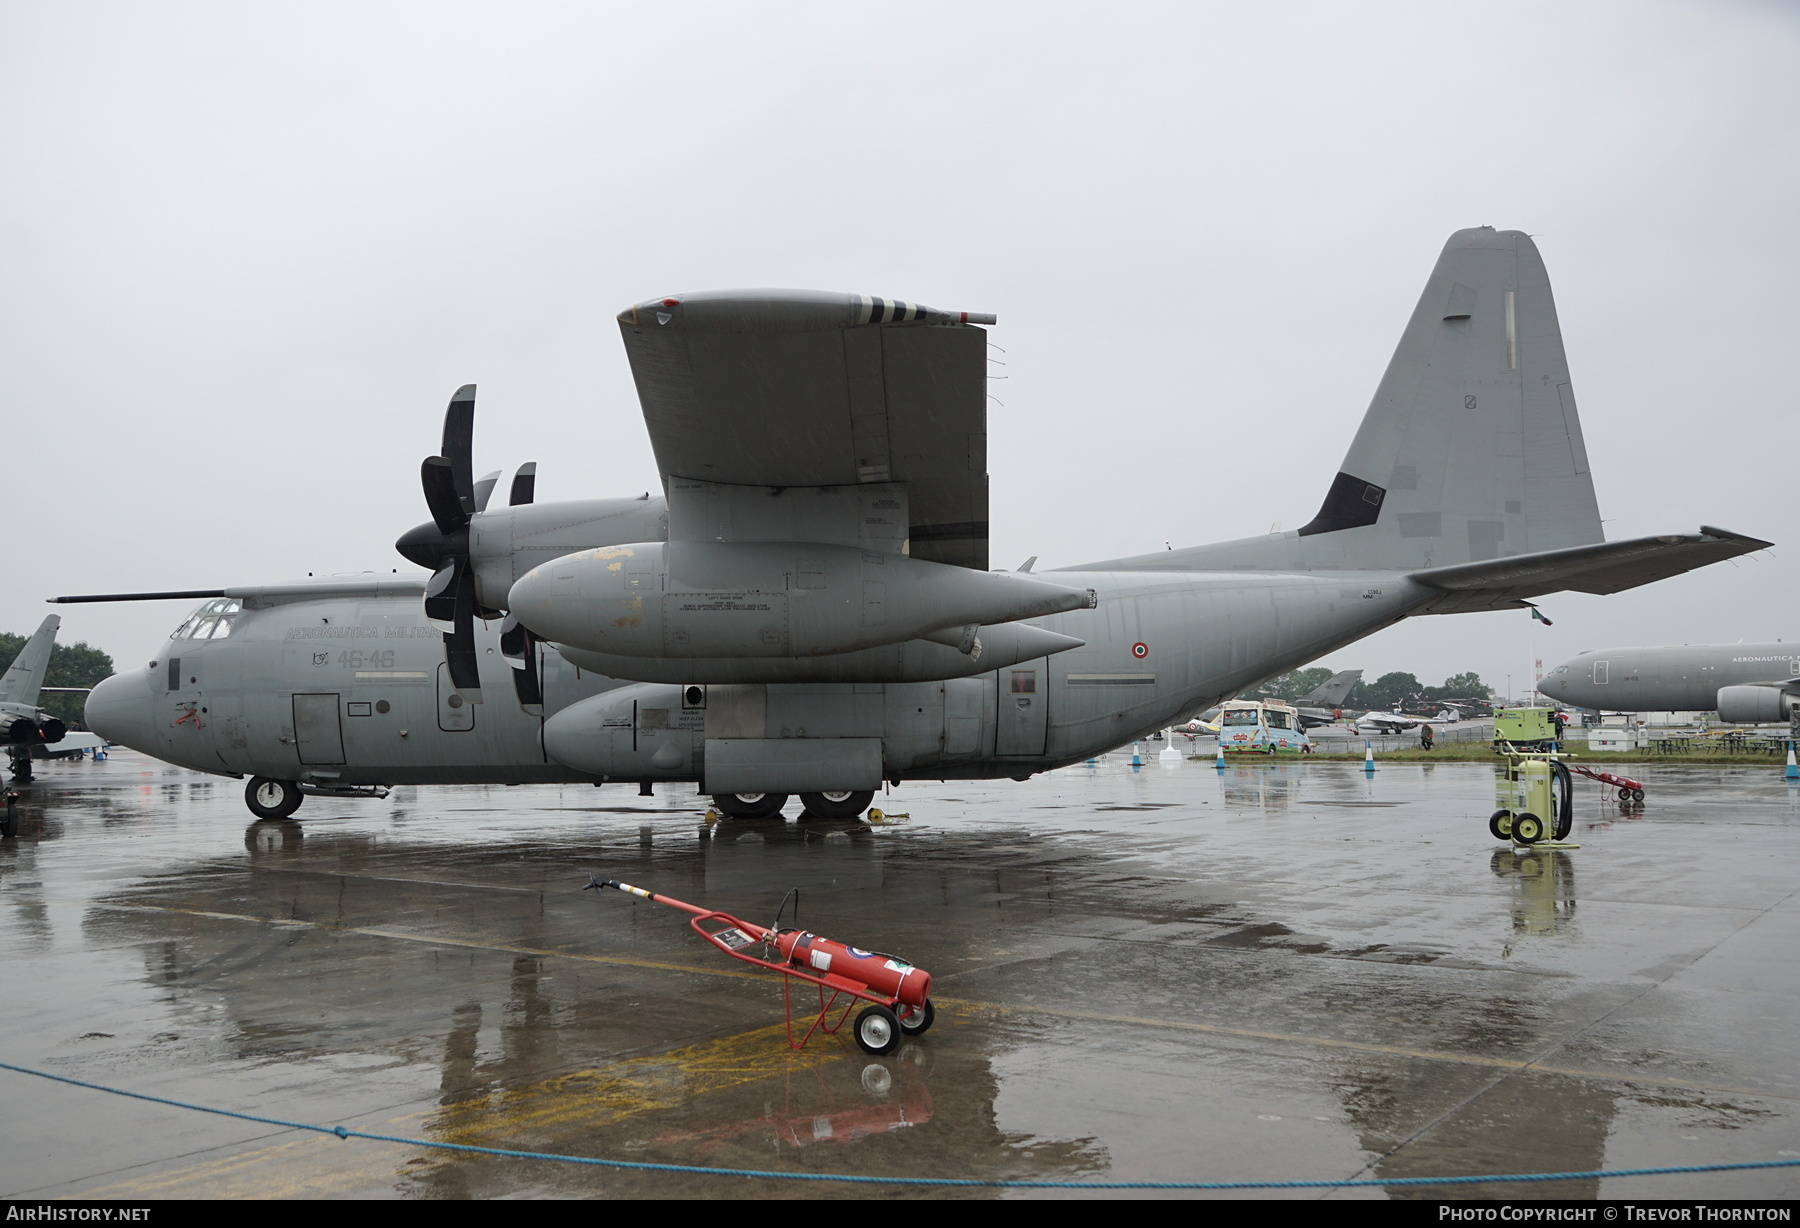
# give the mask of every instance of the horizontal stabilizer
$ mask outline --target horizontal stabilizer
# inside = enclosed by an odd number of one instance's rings
[[[1445,596],[1420,613],[1455,613],[1520,607],[1531,597],[1567,590],[1608,595],[1768,547],[1773,543],[1705,525],[1696,535],[1664,535],[1580,546],[1414,572],[1409,578],[1445,592]]]

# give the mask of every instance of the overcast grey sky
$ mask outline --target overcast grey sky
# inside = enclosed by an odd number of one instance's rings
[[[1800,4],[1774,3],[751,5],[9,3],[0,9],[0,365],[5,379],[7,552],[0,629],[29,630],[53,593],[212,586],[398,566],[392,539],[426,517],[417,475],[457,384],[479,382],[476,472],[538,460],[540,499],[640,493],[658,484],[612,315],[630,302],[683,290],[768,285],[854,290],[997,314],[1006,367],[990,417],[994,564],[1040,555],[1046,567],[1299,526],[1317,509],[1443,241],[1455,228],[1487,224],[1534,233],[1552,276],[1609,537],[1719,525],[1776,540],[1777,550],[1613,597],[1548,598],[1549,630],[1519,612],[1412,620],[1325,660],[1336,667],[1503,676],[1603,645],[1800,636],[1788,555],[1800,444],[1791,379],[1800,329]],[[185,605],[65,607],[65,631],[132,663],[153,656]]]

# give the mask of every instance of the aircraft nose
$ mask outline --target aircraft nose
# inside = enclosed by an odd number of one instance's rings
[[[93,688],[86,702],[84,714],[87,727],[109,741],[149,753],[154,753],[152,742],[151,686],[148,669],[141,668],[104,679]]]

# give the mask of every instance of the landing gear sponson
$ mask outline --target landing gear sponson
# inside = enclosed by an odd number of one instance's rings
[[[304,795],[296,782],[256,776],[247,783],[244,794],[247,807],[260,820],[278,820],[290,817],[301,805]],[[817,818],[834,819],[853,819],[862,815],[874,801],[873,790],[805,792],[798,794],[807,813]],[[774,793],[713,794],[712,805],[726,818],[763,819],[779,816],[789,799],[789,795]]]

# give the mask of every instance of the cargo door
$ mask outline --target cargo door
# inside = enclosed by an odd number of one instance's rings
[[[1045,753],[1047,740],[1048,692],[1048,657],[1043,657],[997,671],[997,717],[995,754],[1001,757],[1040,756]]]
[[[978,678],[950,679],[943,684],[944,727],[943,732],[943,750],[946,756],[974,757],[979,753],[984,686]]]
[[[340,697],[338,693],[314,694],[296,694],[292,697],[296,746],[301,764],[338,765],[345,763],[340,716]]]

